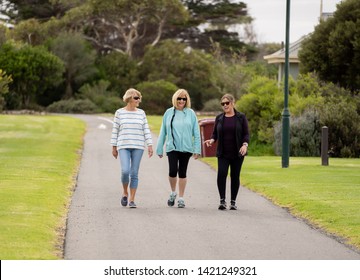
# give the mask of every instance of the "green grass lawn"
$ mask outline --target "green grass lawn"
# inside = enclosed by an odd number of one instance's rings
[[[0,259],[58,259],[62,258],[64,231],[67,212],[76,174],[80,160],[80,153],[82,146],[82,140],[85,130],[85,123],[75,118],[59,116],[0,115]]]
[[[288,209],[294,215],[305,219],[311,224],[329,233],[344,239],[343,241],[360,249],[360,159],[339,159],[331,158],[329,161],[329,166],[321,166],[321,158],[290,158],[290,168],[281,168],[281,157],[253,157],[247,156],[244,162],[241,175],[241,184],[252,190],[261,194],[280,206]],[[216,169],[217,163],[215,158],[205,158],[201,159]]]

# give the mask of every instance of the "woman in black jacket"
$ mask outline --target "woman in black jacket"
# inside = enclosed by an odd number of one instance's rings
[[[249,133],[248,122],[244,114],[235,110],[235,100],[233,96],[229,94],[225,94],[221,99],[221,104],[223,108],[224,112],[220,114],[216,117],[213,131],[211,139],[204,141],[209,148],[214,142],[218,141],[216,154],[218,161],[217,185],[219,190],[220,200],[219,210],[224,210],[227,208],[226,201],[226,181],[229,168],[230,166],[231,190],[231,195],[230,210],[237,210],[236,200],[240,185],[240,174],[245,155],[247,154],[249,139]]]

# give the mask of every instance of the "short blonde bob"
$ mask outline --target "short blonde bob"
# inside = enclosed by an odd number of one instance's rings
[[[127,103],[129,103],[132,98],[136,96],[140,97],[140,102],[142,97],[142,96],[140,92],[137,90],[133,88],[129,88],[125,93],[123,96],[123,101]]]
[[[188,92],[184,89],[178,89],[174,94],[172,98],[172,103],[175,108],[177,108],[177,98],[181,95],[185,95],[185,96],[187,99],[185,106],[185,107],[190,108],[191,108],[191,100]]]

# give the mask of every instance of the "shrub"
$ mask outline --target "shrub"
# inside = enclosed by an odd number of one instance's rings
[[[264,77],[255,77],[249,84],[248,93],[241,96],[241,97],[236,103],[236,109],[241,112],[244,112],[249,122],[249,126],[251,130],[252,138],[259,141],[259,143],[268,144],[272,144],[274,140],[273,137],[274,134],[273,129],[275,123],[279,120],[281,116],[282,94],[275,81]]]
[[[112,113],[113,113],[118,109],[125,106],[126,105],[123,100],[118,97],[114,96],[110,96],[112,97],[106,97],[104,98],[102,103],[100,106],[101,112]]]
[[[207,101],[204,103],[204,107],[202,111],[209,112],[221,112],[222,110],[222,108],[220,104],[220,99],[215,98],[217,99],[212,99]]]
[[[88,114],[95,113],[99,112],[99,110],[95,104],[91,101],[88,99],[81,99],[77,100],[73,99],[70,99],[66,100],[62,100],[54,103],[48,106],[47,109],[49,112],[64,113],[81,113]]]
[[[357,111],[356,98],[352,97],[353,98],[336,97],[336,98],[324,104],[321,114],[321,124],[327,126],[329,129],[329,149],[334,157],[360,157],[360,116]]]
[[[112,92],[107,89],[110,85],[110,81],[101,80],[96,83],[91,85],[90,84],[86,84],[79,89],[79,95],[81,98],[88,99],[94,103],[98,108],[100,112],[105,112],[112,113],[120,107],[126,106],[122,99],[118,97]]]
[[[307,110],[301,115],[297,117],[291,117],[290,124],[290,156],[320,156],[321,142],[321,133],[320,120],[319,113],[315,110]],[[281,154],[282,141],[282,127],[280,121],[275,128],[275,141],[274,145],[276,154],[279,155]]]
[[[146,112],[148,114],[162,115],[166,109],[172,106],[172,97],[176,90],[177,90],[177,86],[172,83],[162,80],[158,80],[153,82],[144,82],[137,85],[136,87],[142,94],[142,102],[140,105]]]

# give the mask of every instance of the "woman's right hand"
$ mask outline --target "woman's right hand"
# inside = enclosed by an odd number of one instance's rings
[[[206,140],[205,139],[204,144],[206,144],[207,147],[211,147],[214,142],[215,142],[214,139],[208,139],[210,140]]]
[[[113,147],[112,152],[113,157],[116,159],[117,159],[118,155],[118,151],[116,147]]]

